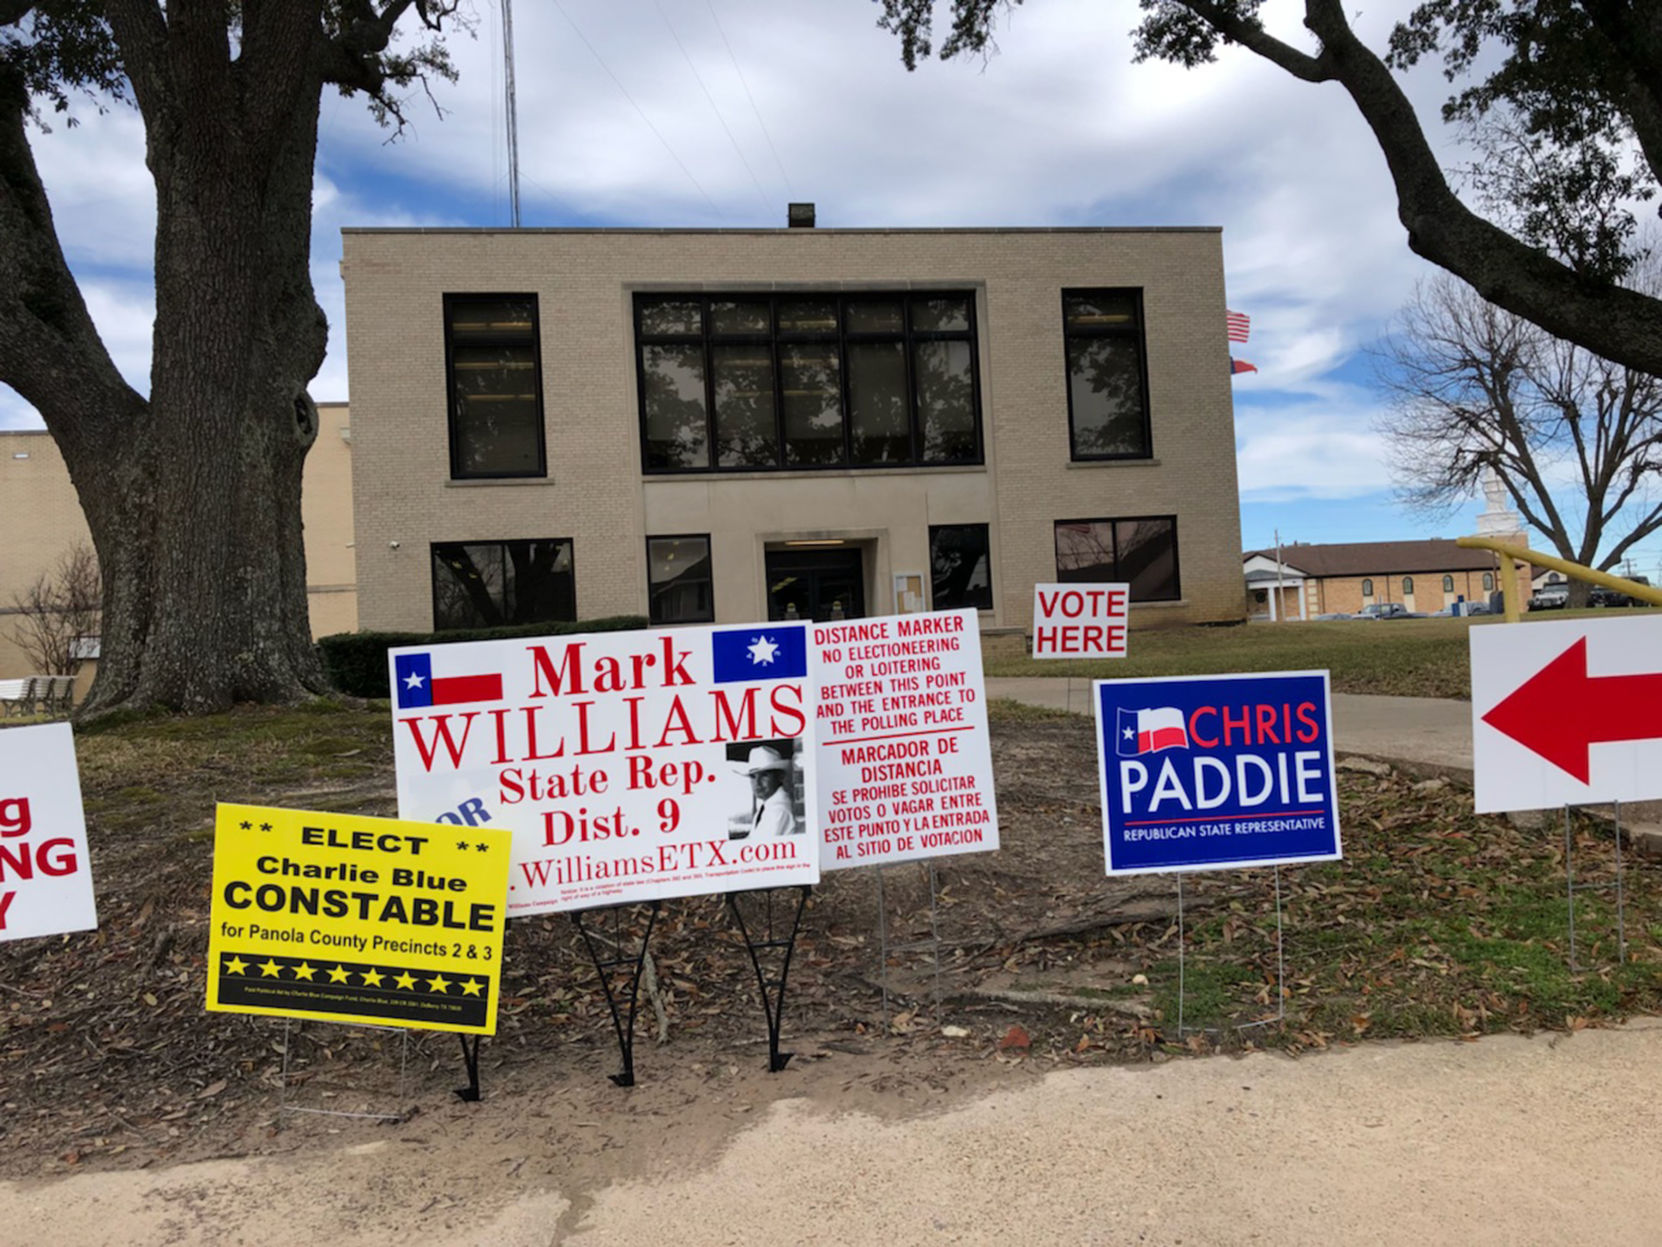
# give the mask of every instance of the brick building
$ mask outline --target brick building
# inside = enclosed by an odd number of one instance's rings
[[[15,602],[41,575],[52,575],[63,555],[81,543],[91,548],[91,538],[64,461],[53,438],[45,430],[0,430],[0,497],[5,509],[5,535],[0,547],[0,679],[39,673],[13,638],[19,624]],[[351,499],[352,464],[347,404],[323,403],[319,405],[319,433],[305,463],[302,500],[312,635],[317,636],[357,629]],[[89,687],[93,665],[89,662],[80,673],[79,691]],[[84,652],[96,653],[91,637]]]
[[[1252,617],[1270,619],[1310,619],[1322,614],[1352,614],[1373,603],[1398,602],[1412,612],[1434,613],[1458,601],[1485,602],[1500,585],[1500,557],[1487,550],[1460,548],[1452,538],[1405,541],[1321,544],[1291,543],[1276,549],[1246,551],[1242,558]],[[1516,564],[1522,602],[1527,602],[1530,582],[1528,564]]]
[[[839,617],[972,605],[985,627],[1028,628],[1035,581],[1129,580],[1136,625],[1242,618],[1244,605],[1220,232],[1214,229],[805,229],[346,229],[344,238],[360,620],[367,629],[424,629],[643,613],[659,623]]]

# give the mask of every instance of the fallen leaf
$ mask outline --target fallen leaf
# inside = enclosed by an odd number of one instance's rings
[[[997,1046],[999,1051],[1020,1050],[1025,1051],[1031,1047],[1031,1038],[1022,1026],[1016,1024],[1011,1026],[999,1042]]]

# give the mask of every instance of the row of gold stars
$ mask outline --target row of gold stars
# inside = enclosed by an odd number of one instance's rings
[[[391,977],[393,984],[401,990],[415,990],[418,982],[426,982],[428,991],[446,995],[452,986],[459,986],[464,996],[479,996],[485,983],[477,979],[447,980],[439,973],[429,979],[420,979],[406,972]],[[225,962],[224,971],[228,975],[245,976],[251,964],[233,955]],[[357,972],[364,986],[379,987],[389,977],[372,968]],[[254,968],[259,970],[262,977],[281,978],[281,972],[285,967],[269,958],[265,963],[255,963]],[[289,968],[297,980],[313,981],[319,968],[304,962]],[[342,984],[349,983],[351,973],[342,964],[326,971],[329,981]]]

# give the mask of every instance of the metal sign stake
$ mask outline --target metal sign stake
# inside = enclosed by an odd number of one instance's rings
[[[787,936],[775,936],[772,899],[775,888],[757,889],[746,892],[730,892],[726,894],[727,904],[741,932],[758,982],[767,1022],[769,1050],[769,1073],[783,1071],[794,1053],[779,1051],[779,1040],[788,974],[802,915],[813,885],[796,885],[798,898]],[[757,899],[758,893],[765,908],[764,926],[755,933],[745,919],[739,898],[746,895]],[[762,965],[762,955],[770,951],[782,954],[777,976],[769,978]]]
[[[661,907],[661,899],[649,901],[647,921],[638,946],[631,955],[625,943],[622,911],[629,906],[619,905],[572,911],[572,919],[583,940],[602,984],[623,1063],[620,1072],[607,1076],[617,1087],[625,1088],[634,1086],[633,1043],[639,989],[651,934]],[[611,936],[593,931],[584,921],[585,914],[610,913],[613,919]],[[622,972],[626,977],[625,1001],[620,1002],[618,990],[614,990],[614,980]],[[613,952],[606,956],[597,945],[596,938],[610,942]]]
[[[285,1015],[283,1033],[279,1122],[284,1114],[297,1113],[364,1120],[389,1121],[404,1121],[408,1117],[402,1107],[405,1103],[409,1031],[403,1028],[380,1027],[360,1024],[363,1029],[387,1032],[398,1031],[401,1043],[397,1103],[401,1106],[399,1111],[390,1113],[385,1112],[355,1111],[314,1108],[289,1104],[290,1037],[293,1019]]]
[[[884,869],[880,866],[875,868],[877,891],[878,919],[879,967],[882,1033],[886,1036],[889,1030],[890,1005],[889,1000],[889,988],[887,922],[887,910]]]

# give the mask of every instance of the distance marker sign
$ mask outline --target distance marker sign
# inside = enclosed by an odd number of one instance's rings
[[[378,818],[221,804],[216,819],[207,1006],[209,1010],[488,1034],[495,1032],[511,836],[505,829],[457,828]]]
[[[1107,874],[1260,866],[1336,859],[1341,857],[1327,671],[1100,681],[1094,685]]]

